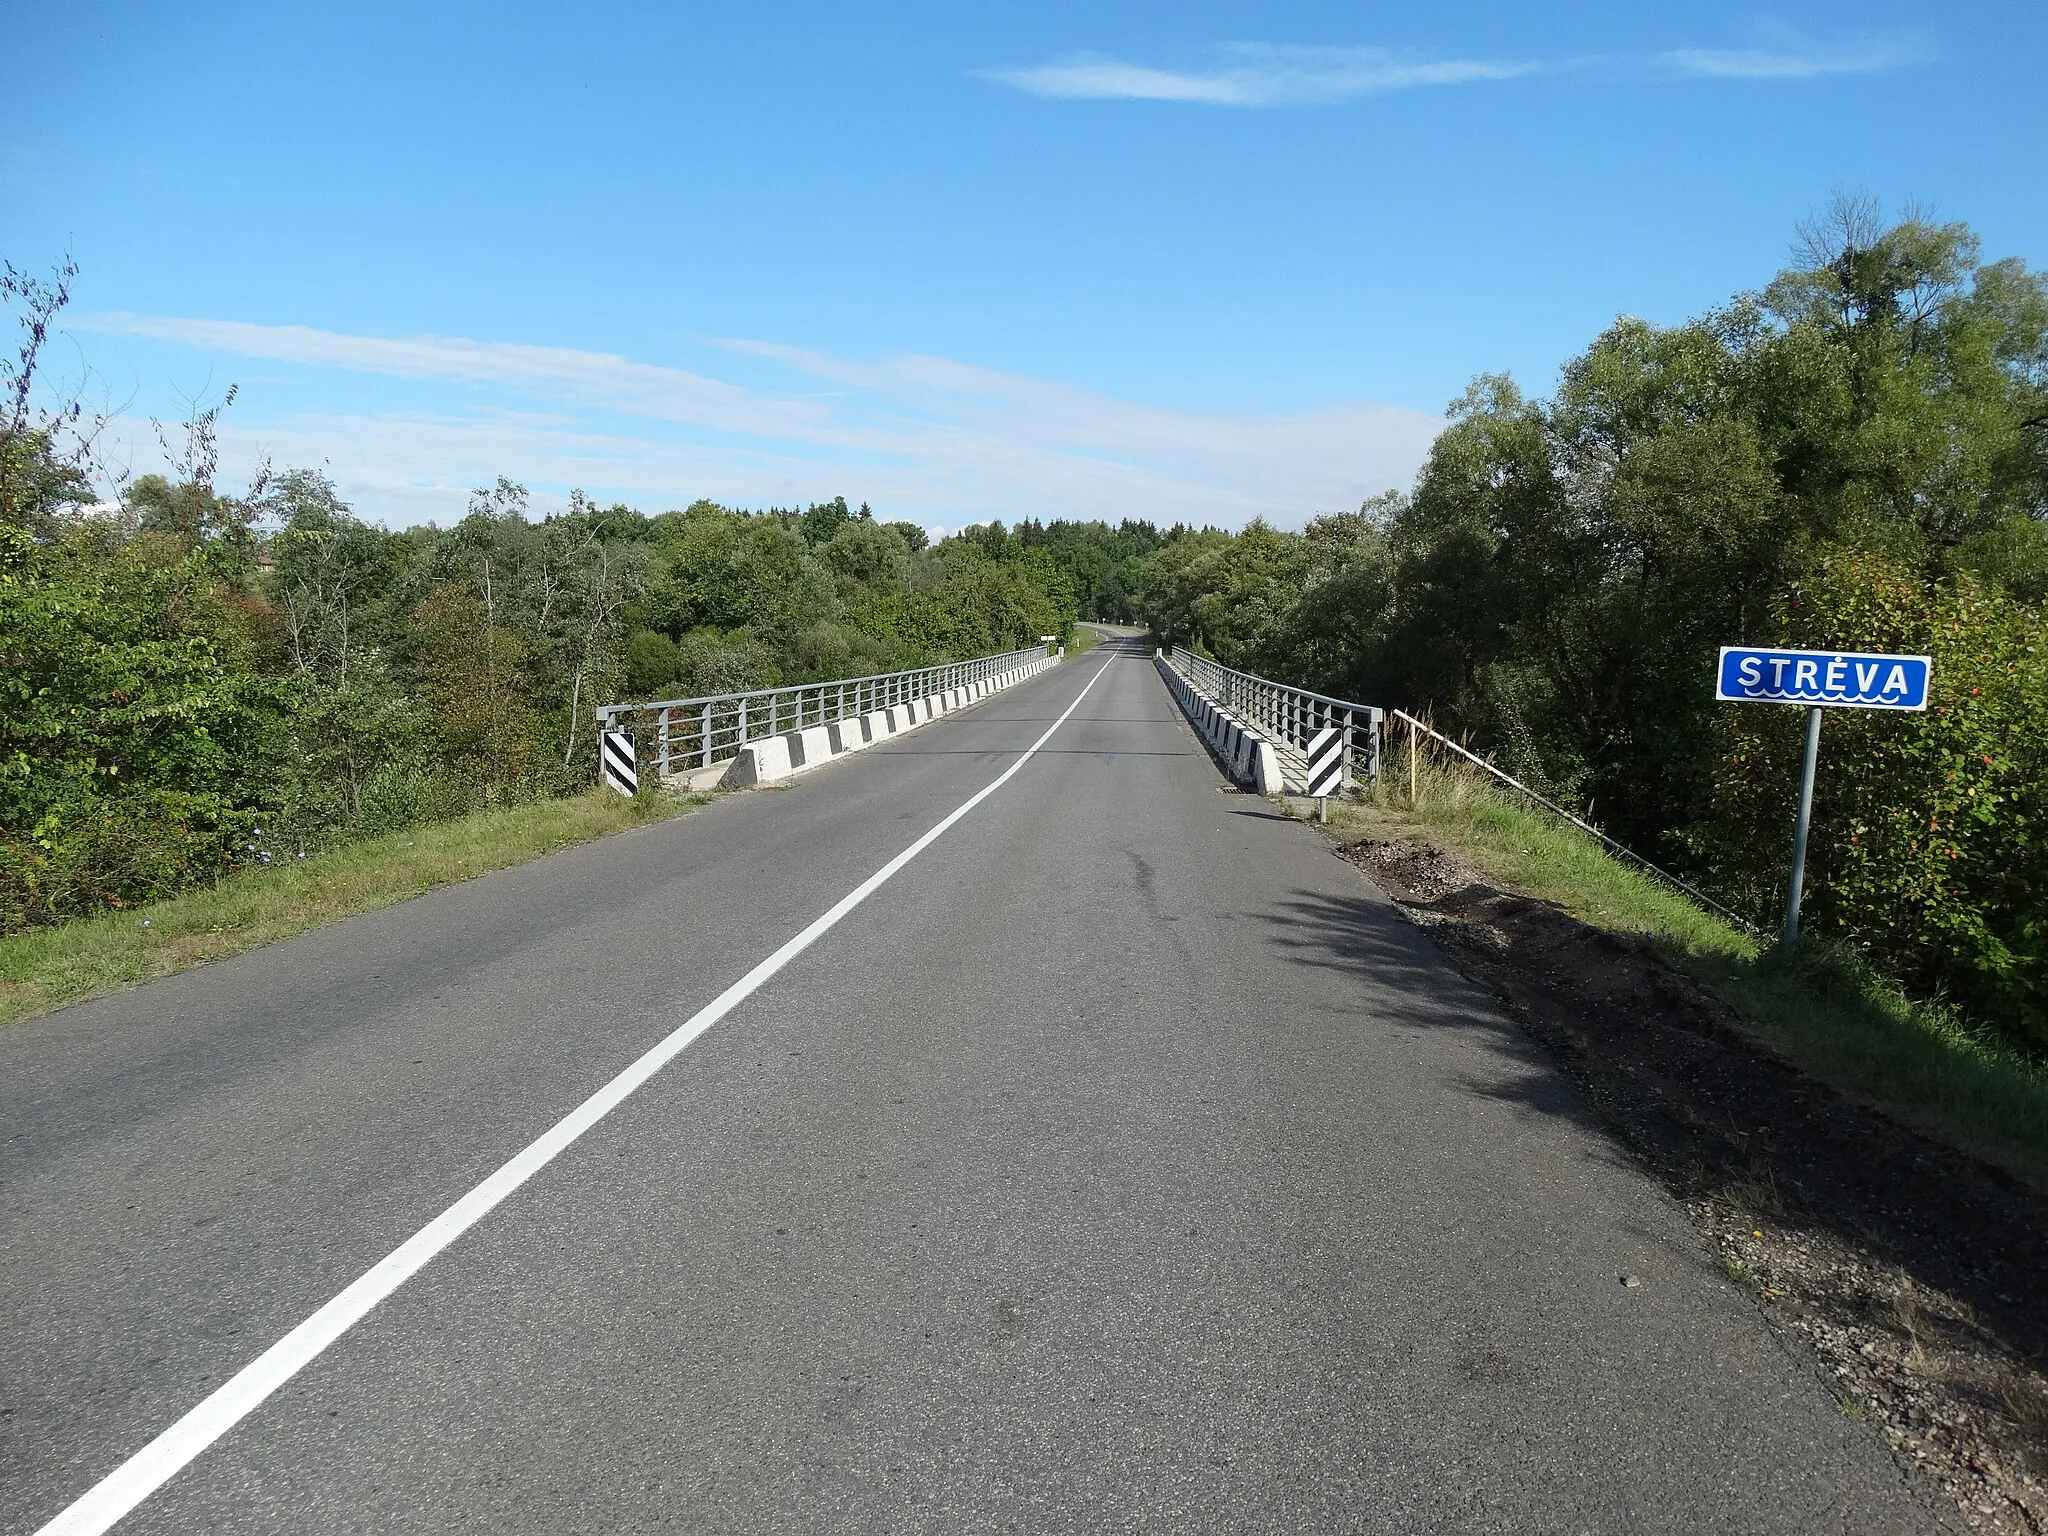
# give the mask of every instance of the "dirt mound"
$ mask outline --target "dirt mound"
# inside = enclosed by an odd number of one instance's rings
[[[1438,847],[1427,843],[1366,840],[1342,848],[1340,852],[1369,871],[1385,888],[1405,902],[1434,901],[1461,887],[1476,885],[1478,878],[1475,873]]]
[[[1662,956],[1652,942],[1590,927],[1556,905],[1493,884],[1440,847],[1369,839],[1339,848],[1436,936],[1459,967],[1488,986],[1585,1089],[1594,1109],[1685,1205],[1732,1280],[1751,1288],[1771,1323],[1804,1339],[1845,1413],[1877,1423],[1902,1464],[1941,1483],[1978,1530],[2048,1533],[2048,1382],[2039,1371],[2048,1347],[2048,1200],[1998,1171],[1931,1141],[1802,1073],[1763,1047],[1730,1008]]]

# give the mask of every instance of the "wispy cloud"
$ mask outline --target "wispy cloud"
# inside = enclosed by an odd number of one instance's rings
[[[822,409],[798,400],[764,398],[740,387],[678,369],[634,363],[616,355],[511,343],[490,343],[444,337],[379,338],[344,334],[300,326],[266,326],[234,321],[105,314],[74,322],[80,329],[176,342],[229,355],[347,369],[409,379],[443,378],[543,389],[577,402],[735,431],[800,432],[822,420]]]
[[[1167,68],[1082,52],[1047,64],[979,70],[981,77],[1042,97],[1061,99],[1123,99],[1248,108],[1323,105],[1399,90],[1505,80],[1590,67],[1636,76],[1672,72],[1703,77],[1786,81],[1887,71],[1927,61],[1934,51],[1924,40],[1896,32],[1820,44],[1780,33],[1761,46],[1742,48],[1677,48],[1649,56],[1586,56],[1563,59],[1439,59],[1377,47],[1301,46],[1239,42],[1221,46],[1215,64],[1198,68]]]
[[[265,452],[284,465],[328,462],[337,480],[370,514],[399,519],[460,513],[465,488],[503,473],[563,494],[571,485],[655,507],[683,504],[701,494],[746,505],[853,494],[893,513],[948,526],[994,517],[1069,516],[1241,523],[1254,515],[1289,524],[1410,480],[1442,421],[1410,408],[1348,402],[1284,416],[1183,411],[1131,401],[1061,383],[918,354],[861,360],[751,339],[719,341],[714,350],[776,375],[782,387],[754,388],[699,372],[580,350],[442,337],[383,338],[222,320],[98,315],[80,327],[307,368],[310,380],[285,379],[272,389],[322,399],[322,370],[444,384],[431,411],[342,414],[267,410],[262,392],[246,390],[227,423],[228,446],[248,461]]]
[[[1688,74],[1720,78],[1768,80],[1798,80],[1829,76],[1880,73],[1928,61],[1933,52],[1925,42],[1905,35],[1889,34],[1827,44],[1810,44],[1792,40],[1775,46],[1740,49],[1681,48],[1658,55],[1659,62]]]
[[[1465,59],[1434,60],[1376,47],[1322,47],[1233,42],[1220,49],[1222,61],[1210,68],[1179,70],[1136,64],[1096,54],[1077,54],[1049,64],[982,70],[984,77],[1042,97],[1152,100],[1246,107],[1324,104],[1403,89],[1509,79],[1541,68],[1533,62]]]

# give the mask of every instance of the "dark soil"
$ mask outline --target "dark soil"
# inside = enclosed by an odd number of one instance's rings
[[[1924,1137],[1805,1075],[1758,1042],[1740,1016],[1644,941],[1586,926],[1554,904],[1493,885],[1435,845],[1368,839],[1340,848],[1432,933],[1462,970],[1489,987],[1584,1089],[1599,1116],[1686,1208],[1732,1281],[1750,1289],[1773,1327],[1800,1340],[1844,1412],[1880,1428],[1901,1464],[1941,1485],[1979,1531],[2048,1534],[2048,1198],[1998,1171]]]

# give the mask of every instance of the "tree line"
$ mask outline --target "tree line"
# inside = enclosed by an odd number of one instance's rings
[[[22,347],[3,367],[0,425],[0,932],[143,902],[244,869],[489,805],[576,792],[594,780],[593,710],[619,698],[692,696],[885,671],[1008,649],[1068,630],[1077,608],[1072,578],[1045,545],[992,526],[930,544],[923,529],[833,502],[749,512],[704,501],[654,516],[572,495],[566,508],[537,517],[523,488],[505,479],[477,492],[455,526],[386,530],[357,517],[319,471],[265,472],[233,495],[216,486],[215,407],[190,423],[170,474],[95,485],[93,423],[74,405],[40,407],[34,380],[40,349],[67,295],[71,268],[41,280],[6,266],[2,280],[23,324]]]

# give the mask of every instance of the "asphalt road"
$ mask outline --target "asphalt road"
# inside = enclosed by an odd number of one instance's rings
[[[1223,783],[1145,659],[1108,645],[970,711],[811,775],[0,1033],[0,1531],[32,1532],[1005,769],[1107,669],[1018,773],[120,1522],[121,1532],[1185,1530],[1895,1532],[1937,1529],[1937,1516],[1711,1265],[1679,1211],[1602,1136],[1564,1080],[1317,834]]]

